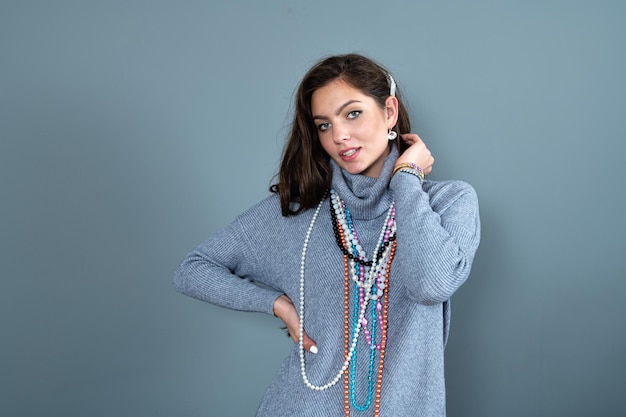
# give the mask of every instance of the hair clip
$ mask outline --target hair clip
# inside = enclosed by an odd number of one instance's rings
[[[387,73],[390,85],[390,95],[395,97],[396,89],[396,84],[394,79],[390,73]]]

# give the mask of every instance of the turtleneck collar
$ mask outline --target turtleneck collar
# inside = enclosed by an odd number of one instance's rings
[[[390,152],[386,158],[379,177],[373,178],[357,174],[351,174],[342,169],[331,158],[332,176],[332,187],[345,203],[354,219],[372,219],[381,215],[387,211],[393,200],[393,196],[388,187],[393,169],[399,153],[394,145]]]

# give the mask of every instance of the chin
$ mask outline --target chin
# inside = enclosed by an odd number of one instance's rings
[[[344,166],[340,165],[344,170],[353,175],[362,174],[366,169],[360,167],[350,166]]]

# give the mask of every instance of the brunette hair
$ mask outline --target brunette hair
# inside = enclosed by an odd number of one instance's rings
[[[352,87],[371,97],[384,109],[386,100],[390,95],[390,83],[389,72],[379,64],[364,56],[356,54],[348,54],[325,58],[310,69],[301,82],[296,93],[294,118],[288,140],[285,146],[278,175],[278,182],[270,187],[271,192],[278,193],[283,216],[293,215],[317,205],[331,184],[332,174],[330,163],[330,158],[321,145],[311,111],[311,97],[316,90],[339,78]],[[398,100],[398,120],[393,129],[399,134],[410,132],[410,119],[397,88],[395,95]],[[394,142],[401,154],[408,146],[399,136]]]

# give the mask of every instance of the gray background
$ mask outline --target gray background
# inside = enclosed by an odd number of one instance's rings
[[[414,126],[436,156],[434,179],[461,178],[473,184],[480,196],[483,239],[470,281],[454,296],[453,329],[447,352],[448,407],[450,416],[624,416],[626,412],[626,311],[624,157],[626,93],[626,2],[616,1],[234,1],[113,1],[0,1],[0,324],[0,416],[251,416],[290,344],[275,318],[220,309],[179,295],[170,286],[171,273],[190,249],[264,196],[277,167],[288,124],[293,90],[308,67],[324,55],[355,51],[365,53],[390,67],[410,103]]]

